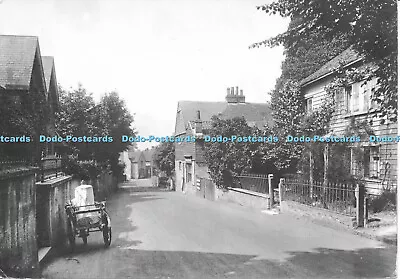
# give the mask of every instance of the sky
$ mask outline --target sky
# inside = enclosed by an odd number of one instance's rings
[[[281,64],[284,57],[282,47],[249,49],[250,45],[276,35],[286,30],[289,21],[278,16],[270,16],[256,9],[257,5],[266,4],[268,0],[112,0],[0,0],[0,33],[8,35],[29,35],[38,36],[42,55],[54,56],[57,78],[60,85],[66,88],[75,87],[80,83],[99,100],[101,95],[115,89],[125,101],[130,112],[135,115],[134,126],[141,136],[164,136],[173,135],[177,105],[179,100],[206,101],[225,101],[226,87],[238,86],[243,90],[247,102],[265,103],[269,98],[268,93],[272,90],[281,72]],[[139,144],[139,148],[149,147],[155,143]]]

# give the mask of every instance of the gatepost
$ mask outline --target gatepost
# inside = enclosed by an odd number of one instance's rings
[[[364,206],[365,198],[364,200],[365,192],[365,186],[362,184],[357,184],[356,187],[355,191],[356,201],[356,223],[357,227],[363,227],[364,225]]]
[[[269,194],[269,202],[268,207],[271,208],[272,208],[272,207],[274,203],[274,194],[273,190],[272,185],[273,174],[269,174],[268,177]]]
[[[285,179],[284,178],[280,178],[280,181],[278,186],[279,192],[279,202],[280,206],[282,205],[283,191],[284,183]]]

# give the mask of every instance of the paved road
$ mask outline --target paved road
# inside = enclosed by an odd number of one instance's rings
[[[126,183],[122,189],[109,200],[108,205],[111,215],[113,234],[113,241],[110,248],[104,249],[100,233],[90,234],[87,247],[79,244],[74,253],[64,254],[50,261],[43,271],[44,278],[282,278],[356,278],[360,277],[381,278],[394,275],[396,249],[393,247],[345,232],[323,227],[290,215],[267,215],[244,208],[234,204],[213,202],[174,192],[160,191],[156,188],[136,187]]]

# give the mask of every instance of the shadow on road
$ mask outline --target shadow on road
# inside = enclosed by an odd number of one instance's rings
[[[348,278],[386,278],[394,276],[395,264],[394,258],[390,262],[380,256],[386,253],[385,249],[363,249],[355,251],[347,251],[321,248],[313,252],[290,252],[291,257],[282,262],[263,259],[258,260],[256,255],[244,255],[175,251],[164,251],[124,250],[117,254],[116,262],[122,262],[127,259],[134,259],[133,266],[119,266],[115,269],[119,271],[114,278],[138,278],[134,276],[142,278],[209,278],[213,277],[234,278]]]

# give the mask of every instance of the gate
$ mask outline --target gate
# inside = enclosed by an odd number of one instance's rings
[[[215,186],[211,179],[206,178],[196,177],[196,196],[212,201],[215,201]]]

